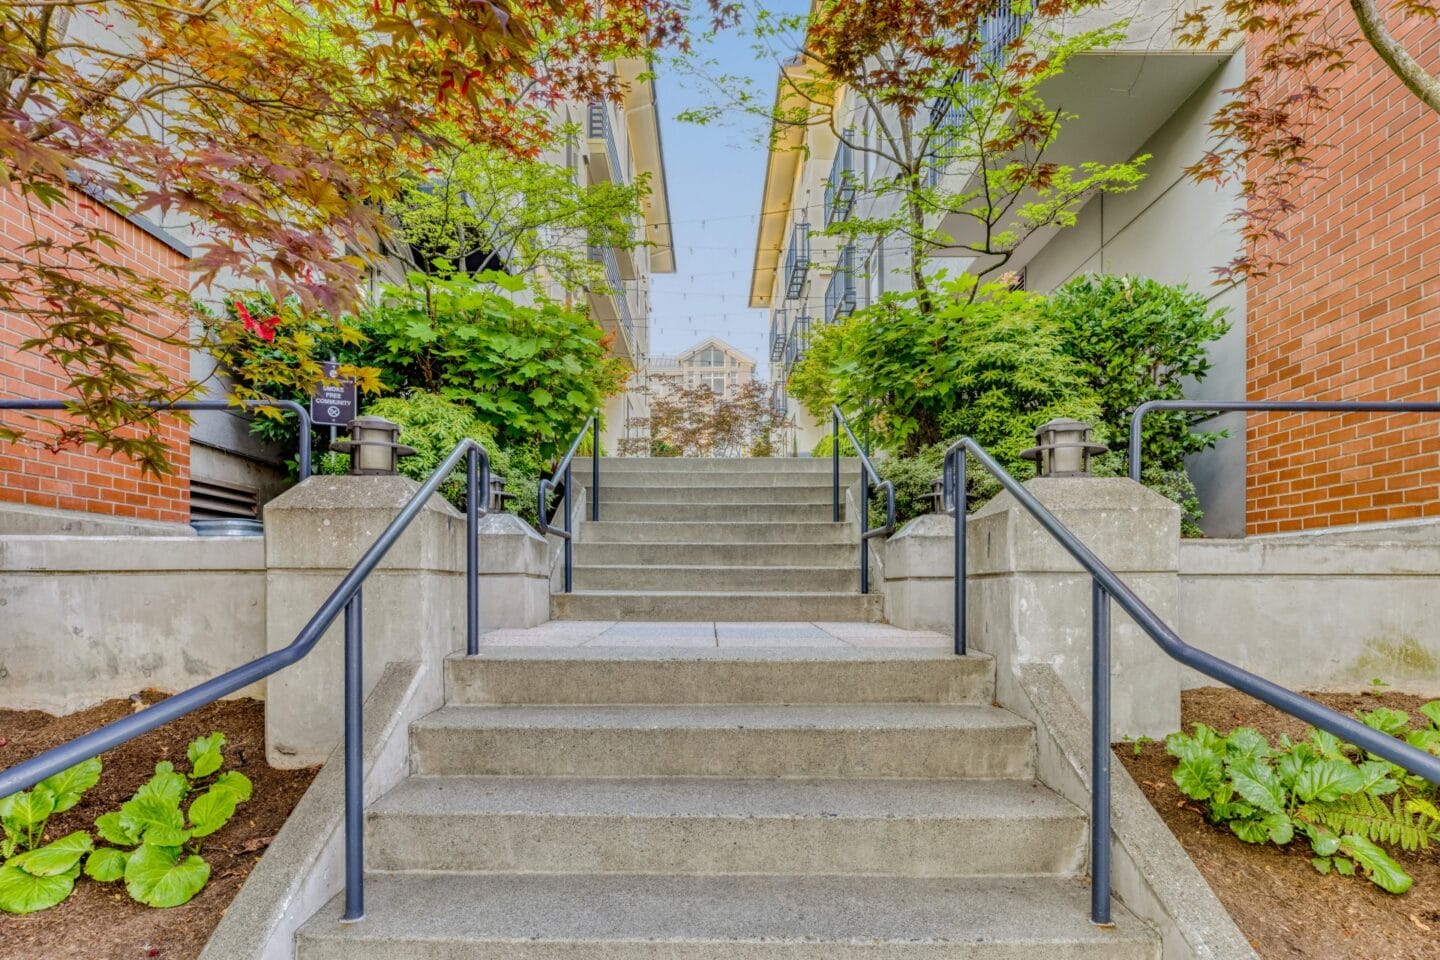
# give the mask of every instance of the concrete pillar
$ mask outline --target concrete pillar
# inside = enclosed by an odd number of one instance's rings
[[[406,477],[315,476],[268,503],[264,508],[266,565],[266,647],[272,651],[289,645],[336,585],[418,489],[418,483]],[[363,592],[365,686],[367,694],[389,661],[418,661],[439,685],[443,658],[463,648],[465,635],[464,517],[437,495],[433,497],[366,582]],[[268,762],[280,768],[321,764],[341,737],[343,614],[307,657],[267,681],[266,737]]]
[[[995,656],[1002,703],[1021,663],[1051,663],[1077,702],[1088,709],[1091,661],[1091,578],[1036,521],[1005,492],[971,515],[968,532],[968,637],[971,648]],[[1178,625],[1179,508],[1174,503],[1125,478],[1036,478],[1024,485],[1167,622]],[[1112,719],[1114,736],[1161,736],[1179,728],[1180,667],[1112,603]]]
[[[954,518],[935,514],[925,514],[911,520],[882,544],[876,545],[876,552],[883,557],[883,577],[877,577],[872,568],[872,589],[879,589],[883,578],[887,619],[893,625],[910,630],[929,630],[950,633],[953,629],[953,592]]]
[[[519,517],[509,514],[498,513],[481,518],[479,528],[481,629],[528,628],[548,621],[550,617],[550,580],[548,574],[548,546],[545,538]]]

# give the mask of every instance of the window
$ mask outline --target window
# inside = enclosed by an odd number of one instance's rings
[[[723,351],[710,346],[698,355],[698,365],[707,367],[714,366],[724,366],[726,362],[726,356]]]
[[[699,381],[704,385],[709,387],[714,394],[723,395],[725,391],[725,376],[722,372],[712,374],[702,374]]]

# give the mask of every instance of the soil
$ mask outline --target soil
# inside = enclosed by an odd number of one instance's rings
[[[274,770],[265,762],[263,702],[248,698],[214,703],[102,755],[104,766],[101,778],[76,807],[52,818],[47,828],[47,840],[90,827],[97,816],[117,808],[152,775],[155,763],[168,759],[187,770],[186,747],[193,738],[219,730],[226,735],[225,768],[242,771],[254,783],[254,793],[223,829],[206,839],[202,853],[211,866],[211,881],[187,905],[156,910],[129,899],[122,883],[102,884],[81,876],[71,897],[57,907],[24,916],[0,915],[0,960],[71,958],[87,960],[186,960],[197,957],[239,888],[319,770]],[[166,697],[158,691],[145,691],[129,699],[114,700],[60,718],[36,711],[0,711],[0,768],[5,768]]]
[[[1308,846],[1301,840],[1282,850],[1274,845],[1244,844],[1227,828],[1207,821],[1201,805],[1183,796],[1170,778],[1175,762],[1165,752],[1163,743],[1116,743],[1115,752],[1264,960],[1437,960],[1440,956],[1440,845],[1417,853],[1390,852],[1416,882],[1404,896],[1390,895],[1359,876],[1321,875],[1311,866]],[[1300,736],[1307,725],[1232,689],[1206,688],[1184,692],[1181,715],[1186,730],[1200,721],[1225,734],[1237,726],[1252,726],[1274,740],[1282,733]],[[1306,693],[1310,697],[1345,713],[1385,706],[1408,711],[1418,719],[1417,708],[1429,698],[1382,692],[1378,693]]]

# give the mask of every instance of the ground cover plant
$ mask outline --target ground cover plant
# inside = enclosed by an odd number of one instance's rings
[[[266,763],[263,702],[241,697],[211,704],[102,754],[103,773],[72,808],[52,814],[39,841],[42,846],[80,831],[98,848],[122,848],[95,834],[95,820],[120,811],[155,775],[156,762],[170,762],[181,776],[194,770],[188,756],[191,743],[219,731],[225,735],[223,769],[190,782],[196,785],[180,805],[182,814],[189,812],[215,779],[228,772],[242,773],[253,783],[253,791],[224,826],[202,838],[199,854],[211,867],[208,882],[186,904],[158,910],[130,897],[123,880],[101,883],[84,875],[85,857],[70,868],[79,871],[69,895],[54,907],[23,914],[0,912],[0,960],[34,960],[38,957],[119,958],[159,957],[165,960],[195,960],[220,918],[312,780],[318,768],[276,769]],[[120,698],[59,717],[35,711],[0,710],[0,766],[7,767],[164,698],[158,691],[143,691],[130,698]]]
[[[1284,848],[1270,842],[1242,843],[1227,825],[1211,822],[1206,802],[1189,798],[1171,778],[1177,764],[1164,739],[1116,743],[1116,761],[1124,767],[1263,960],[1429,960],[1435,956],[1436,935],[1440,930],[1440,843],[1412,851],[1390,846],[1388,853],[1415,881],[1407,892],[1397,896],[1359,877],[1346,877],[1333,869],[1324,875],[1309,862],[1314,854],[1303,836]],[[1181,692],[1181,726],[1189,732],[1197,722],[1222,732],[1248,726],[1276,745],[1284,735],[1298,742],[1307,738],[1307,724],[1229,688],[1205,687]],[[1344,713],[1369,712],[1384,706],[1411,714],[1413,728],[1422,727],[1420,708],[1431,699],[1378,686],[1361,692],[1306,692],[1306,696]]]

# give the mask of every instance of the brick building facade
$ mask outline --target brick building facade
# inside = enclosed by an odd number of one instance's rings
[[[189,517],[189,433],[187,425],[167,417],[162,432],[174,472],[163,477],[145,476],[132,461],[87,447],[51,451],[31,442],[0,444],[0,502],[140,520],[185,523]],[[108,230],[118,243],[111,255],[124,267],[173,285],[184,285],[188,268],[185,254],[90,198],[76,192],[64,210],[48,211],[8,191],[0,191],[0,237],[17,248],[38,236],[66,236],[76,221]],[[32,319],[0,311],[0,395],[12,400],[63,397],[66,387],[61,370],[34,352],[19,350],[21,343],[38,332]],[[183,346],[146,341],[144,358],[178,380],[189,378],[190,352]],[[178,321],[173,317],[139,318],[141,326],[158,334],[173,334]],[[18,413],[0,413],[0,422],[21,429],[45,430]]]
[[[1434,160],[1440,145],[1440,118],[1407,90],[1366,44],[1356,46],[1351,67],[1337,75],[1333,110],[1321,117],[1313,136],[1329,146],[1318,154],[1324,173],[1297,196],[1299,208],[1283,228],[1290,241],[1275,252],[1287,265],[1248,282],[1247,381],[1249,399],[1438,400],[1440,391],[1440,175]],[[1271,415],[1252,415],[1248,448],[1247,529],[1257,533],[1440,516],[1440,422],[1434,415]],[[1440,24],[1416,22],[1400,30],[1398,36],[1429,71],[1440,67]],[[1348,7],[1331,13],[1344,18],[1345,35],[1356,35]]]

